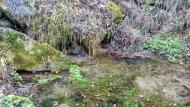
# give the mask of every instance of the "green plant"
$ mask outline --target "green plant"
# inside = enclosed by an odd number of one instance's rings
[[[151,40],[146,42],[144,46],[146,48],[152,52],[162,54],[160,55],[165,55],[169,61],[174,62],[175,62],[178,57],[179,59],[182,54],[182,43],[179,39],[168,37],[164,37],[166,38],[158,36],[156,37],[155,37]]]
[[[81,69],[78,65],[74,65],[72,66],[71,66],[69,71],[71,74],[70,78],[72,79],[70,80],[82,82],[87,82],[87,78],[86,80],[81,74]]]
[[[17,84],[19,84],[22,80],[23,82],[23,80],[22,76],[15,72],[14,72],[10,75],[12,75],[12,80]]]
[[[51,68],[50,68],[52,72],[56,73],[60,73],[59,72],[64,70],[69,71],[70,75],[70,78],[73,82],[74,81],[86,82],[87,81],[81,74],[81,68],[74,62],[70,60],[68,60],[55,66]]]
[[[162,92],[160,91],[162,90],[159,90],[155,92],[148,95],[144,98],[143,103],[142,103],[144,107],[148,107],[146,106],[151,107],[173,107],[172,103],[166,98],[164,96]],[[182,107],[177,104],[176,105],[176,106],[177,107]]]
[[[61,63],[55,66],[50,68],[50,70],[54,73],[59,73],[59,72],[67,69],[66,65],[63,63]]]
[[[82,102],[86,102],[91,103],[88,101],[93,101],[94,104],[100,103],[102,106],[107,104],[111,106],[112,104],[117,103],[121,103],[122,101],[122,91],[126,89],[126,85],[127,85],[123,79],[118,76],[112,75],[107,75],[102,77],[97,80],[84,82],[83,83],[76,81],[75,81],[73,85],[74,89],[75,89],[79,92],[80,92],[81,97],[79,97],[81,101]],[[82,97],[85,96],[84,98]]]
[[[38,85],[42,85],[46,84],[51,81],[61,78],[61,76],[59,75],[36,75],[37,81],[36,81]]]
[[[22,97],[14,95],[10,94],[12,95],[8,95],[3,98],[2,104],[6,106],[4,107],[35,107],[32,101],[27,97]]]
[[[68,70],[72,67],[70,66],[76,65],[76,63],[70,59],[65,58],[65,60],[61,62],[60,63],[55,65],[56,66],[51,67],[50,70],[54,73],[59,73],[61,71],[66,70],[70,71]]]
[[[136,89],[133,88],[131,89],[126,90],[123,94],[123,100],[124,104],[122,105],[129,107],[138,107],[142,104],[138,102],[141,102],[139,99],[138,93]]]

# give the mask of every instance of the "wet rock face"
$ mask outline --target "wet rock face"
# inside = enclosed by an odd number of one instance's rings
[[[119,7],[115,4],[112,2],[108,0],[85,0],[87,1],[78,0],[36,0],[34,6],[36,10],[36,14],[34,16],[31,20],[32,23],[36,23],[36,25],[31,27],[29,34],[31,35],[38,36],[40,36],[35,38],[41,38],[43,34],[48,36],[53,39],[48,40],[47,41],[51,43],[52,40],[55,40],[52,42],[59,44],[65,44],[61,42],[62,38],[61,37],[65,36],[65,38],[64,39],[68,37],[68,42],[71,42],[75,44],[81,44],[86,48],[95,48],[92,46],[96,45],[100,44],[100,43],[104,38],[107,32],[107,26],[109,26],[115,18],[120,17],[122,14]],[[51,36],[52,31],[57,36]],[[42,34],[38,34],[39,30]],[[47,21],[50,20],[50,23]],[[39,25],[37,24],[42,23]]]
[[[154,70],[142,76],[137,77],[135,81],[134,80],[135,85],[145,94],[158,92],[156,91],[161,90],[161,92],[165,94],[166,97],[170,99],[176,103],[189,104],[190,102],[190,72],[189,70],[184,68],[181,66],[177,65],[173,65],[161,64],[160,66],[154,67]],[[163,69],[164,68],[166,69]],[[155,72],[156,71],[158,72]]]

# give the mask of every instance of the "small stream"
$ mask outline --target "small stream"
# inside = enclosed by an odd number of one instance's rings
[[[171,106],[172,107],[174,103],[186,97],[182,97],[178,95],[173,94],[173,96],[169,93],[164,95],[170,96],[168,97],[172,99],[172,101],[166,100],[163,96],[163,90],[169,91],[173,91],[172,88],[177,88],[176,83],[175,84],[169,80],[175,77],[176,72],[189,73],[190,69],[188,65],[171,64],[166,62],[159,62],[150,60],[128,59],[118,59],[101,57],[93,60],[93,64],[83,64],[81,72],[84,78],[89,81],[83,83],[70,81],[69,72],[65,71],[55,75],[50,73],[46,73],[32,74],[23,73],[22,76],[24,77],[25,83],[18,89],[21,95],[26,95],[32,98],[35,103],[38,107],[163,107],[163,106],[167,107]],[[157,80],[161,82],[163,81],[168,82],[169,85],[161,84],[166,87],[162,87],[160,86],[162,90],[157,90],[161,93],[151,96],[154,100],[149,99],[144,96],[144,92],[139,90],[139,87],[142,88],[141,85],[146,83],[148,77],[152,81]],[[41,76],[42,77],[54,76],[54,77],[58,76],[59,77],[44,85],[37,85],[36,82],[37,78]],[[138,86],[138,78],[145,78],[145,83],[142,82],[140,86]],[[186,93],[187,99],[186,105],[188,105],[188,99],[190,102],[190,93]],[[151,90],[153,85],[144,85],[148,87],[146,88]],[[187,82],[190,80],[187,76]],[[183,85],[189,85],[188,83],[186,84]],[[175,85],[176,87],[171,87]]]

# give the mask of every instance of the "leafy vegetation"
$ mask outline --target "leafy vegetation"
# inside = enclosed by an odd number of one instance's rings
[[[8,95],[4,97],[2,102],[1,103],[6,107],[21,107],[19,106],[24,107],[35,107],[32,101],[27,97],[22,97],[14,95],[10,94],[12,95]]]
[[[65,58],[66,59],[61,62],[50,68],[50,70],[54,73],[58,73],[65,70],[67,71],[68,70],[74,65],[77,65],[75,62],[69,59]]]
[[[161,37],[157,36],[159,37],[155,37],[151,40],[146,42],[145,44],[145,48],[146,48],[152,52],[158,54],[158,53],[167,57],[168,60],[173,62],[177,60],[176,59],[180,58],[183,52],[182,49],[182,43],[179,39],[175,38],[166,37],[168,38]]]
[[[59,75],[36,75],[37,81],[38,86],[39,85],[43,85],[48,83],[54,80],[61,78],[61,76]]]
[[[11,72],[11,74],[13,82],[17,83],[15,84],[21,84],[19,83],[23,81],[23,80],[22,76],[15,72]]]
[[[78,81],[83,82],[87,81],[81,74],[81,68],[74,62],[70,60],[67,60],[67,61],[60,63],[55,66],[51,68],[50,68],[53,73],[58,73],[65,70],[65,71],[69,71],[70,75],[70,79],[73,81]]]
[[[78,65],[75,65],[71,66],[70,70],[69,70],[71,74],[70,73],[71,76],[70,77],[72,81],[77,81],[81,83],[86,82],[87,82],[87,78],[86,80],[81,74],[81,69]]]

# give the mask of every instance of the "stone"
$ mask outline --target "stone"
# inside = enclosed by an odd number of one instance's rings
[[[5,2],[0,5],[0,11],[3,13],[11,20],[15,23],[19,24],[20,26],[24,28],[25,27],[29,24],[28,18],[35,13],[34,12],[34,11],[32,7],[31,6],[31,2],[32,4],[33,0],[5,0]]]
[[[45,66],[49,65],[51,63],[59,61],[64,59],[62,56],[62,54],[47,44],[40,43],[30,38],[26,35],[24,34],[9,28],[4,28],[0,27],[0,42],[4,42],[8,44],[9,48],[8,46],[9,51],[14,55],[13,60],[14,64],[12,65],[17,69],[28,70],[30,71],[44,65]]]

